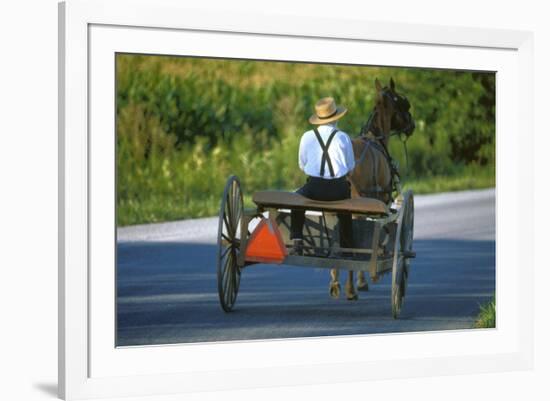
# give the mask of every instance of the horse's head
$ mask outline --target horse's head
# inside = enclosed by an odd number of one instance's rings
[[[392,132],[399,133],[403,133],[408,136],[412,134],[415,128],[415,123],[410,112],[410,104],[406,97],[396,92],[395,88],[395,84],[392,77],[389,86],[383,87],[378,79],[375,80],[376,94],[376,103],[374,111],[375,123],[378,130],[387,139]]]

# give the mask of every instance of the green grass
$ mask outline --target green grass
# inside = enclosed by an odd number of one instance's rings
[[[161,195],[153,193],[143,197],[139,202],[119,202],[117,210],[117,220],[119,226],[167,221],[214,216],[218,215],[223,188],[221,184],[218,193],[206,194],[198,194],[194,197],[183,199],[174,194],[168,193]],[[404,185],[404,189],[412,189],[416,195],[440,192],[487,188],[494,187],[494,174],[484,171],[477,175],[471,176],[460,175],[455,177],[443,176],[411,180]],[[244,203],[246,209],[256,207],[252,201],[252,194],[245,186]],[[295,188],[287,188],[287,190],[294,190]]]
[[[426,194],[442,192],[446,192],[491,188],[495,186],[495,172],[493,167],[485,167],[483,168],[477,167],[466,169],[463,171],[455,173],[454,175],[436,176],[420,178],[404,179],[403,185],[404,189],[412,189],[415,194]]]
[[[478,315],[474,324],[474,328],[496,328],[496,302],[494,296],[491,301],[484,304],[480,306],[480,311]]]

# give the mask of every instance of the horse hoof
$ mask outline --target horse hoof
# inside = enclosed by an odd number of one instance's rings
[[[369,289],[368,283],[366,281],[364,282],[358,282],[356,285],[357,290],[360,291],[368,291]]]
[[[347,294],[347,296],[346,296],[348,301],[357,301],[358,299],[358,295],[356,294]]]
[[[337,282],[330,284],[329,292],[330,296],[335,299],[338,299],[340,295],[341,288],[338,282]]]

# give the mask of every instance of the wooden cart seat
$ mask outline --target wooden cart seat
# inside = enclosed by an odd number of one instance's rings
[[[269,207],[312,210],[336,212],[343,211],[364,214],[368,214],[389,215],[389,210],[385,203],[379,200],[371,198],[358,198],[335,201],[318,201],[307,198],[299,194],[293,192],[277,191],[258,191],[253,194],[253,200],[258,206]]]

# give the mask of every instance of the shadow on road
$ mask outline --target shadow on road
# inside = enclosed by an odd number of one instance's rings
[[[418,257],[413,261],[408,289],[401,317],[397,320],[391,319],[390,292],[390,274],[372,286],[370,292],[360,293],[360,301],[333,300],[328,297],[328,270],[320,269],[259,265],[244,270],[235,311],[228,314],[221,311],[217,295],[215,245],[168,242],[145,242],[119,243],[117,247],[117,345],[131,345],[295,337],[457,329],[470,328],[480,304],[490,299],[495,291],[495,241],[490,241],[444,240],[415,240],[415,247]],[[341,282],[346,278],[343,272]]]

